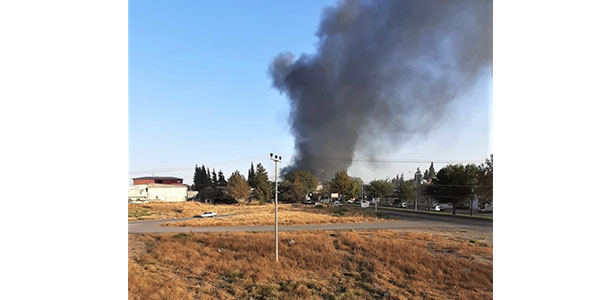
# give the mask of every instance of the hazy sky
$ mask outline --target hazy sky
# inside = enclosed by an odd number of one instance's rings
[[[272,178],[274,165],[268,158],[269,151],[284,155],[284,165],[293,154],[293,138],[290,133],[287,119],[289,111],[288,100],[272,87],[267,71],[274,57],[287,50],[295,54],[315,53],[316,33],[323,7],[334,5],[336,1],[136,1],[129,1],[129,160],[130,178],[149,175],[175,176],[184,178],[185,183],[191,184],[194,164],[204,164],[217,170],[222,169],[227,178],[236,169],[245,175],[251,161],[263,163]],[[491,69],[473,89],[455,101],[439,127],[428,135],[413,138],[394,149],[381,149],[381,158],[387,159],[450,160],[484,160],[492,151],[491,121],[492,98]],[[430,164],[389,164],[360,162],[352,164],[349,174],[367,180],[390,177],[403,172],[406,178],[411,176],[418,165],[423,170]],[[354,157],[366,157],[357,152]],[[435,164],[437,170],[445,164]]]

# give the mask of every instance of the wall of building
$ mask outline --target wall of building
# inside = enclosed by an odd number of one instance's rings
[[[148,186],[148,195],[147,197],[149,201],[154,201],[175,202],[182,202],[187,201],[187,188],[184,186],[157,187],[156,187]]]
[[[129,186],[128,193],[128,201],[131,202],[159,201],[164,202],[182,202],[187,201],[188,197],[187,191],[187,187],[183,185],[151,184],[144,184],[142,185],[137,185]]]

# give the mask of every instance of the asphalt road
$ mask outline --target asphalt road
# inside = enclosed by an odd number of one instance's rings
[[[493,229],[493,222],[490,220],[483,220],[446,216],[424,215],[419,215],[403,212],[388,212],[384,212],[394,219],[386,222],[364,223],[322,224],[298,225],[279,225],[279,231],[322,230],[358,230],[391,229],[442,231],[449,230],[468,231],[491,234]],[[169,233],[192,232],[259,232],[274,231],[274,225],[260,226],[224,226],[190,227],[161,226],[162,223],[173,221],[181,221],[191,219],[189,218],[148,221],[129,222],[129,234],[148,233]]]

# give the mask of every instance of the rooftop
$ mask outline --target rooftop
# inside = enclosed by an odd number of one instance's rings
[[[164,180],[183,180],[182,178],[172,177],[150,176],[145,176],[147,177],[143,177],[133,178],[133,180],[143,180],[147,179]]]

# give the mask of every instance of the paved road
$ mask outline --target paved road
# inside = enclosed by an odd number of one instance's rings
[[[451,230],[470,231],[492,234],[492,221],[449,217],[443,216],[416,216],[413,214],[404,215],[400,212],[393,215],[396,220],[384,222],[366,223],[322,224],[300,225],[280,225],[278,230],[283,231],[316,230],[351,230],[390,229],[423,230],[429,230],[438,231]],[[191,227],[161,226],[161,223],[172,221],[186,220],[191,218],[184,218],[180,219],[176,219],[153,221],[129,222],[129,234],[142,233],[168,233],[191,232],[247,232],[252,231],[257,232],[274,231],[273,225],[263,226],[225,226]]]

